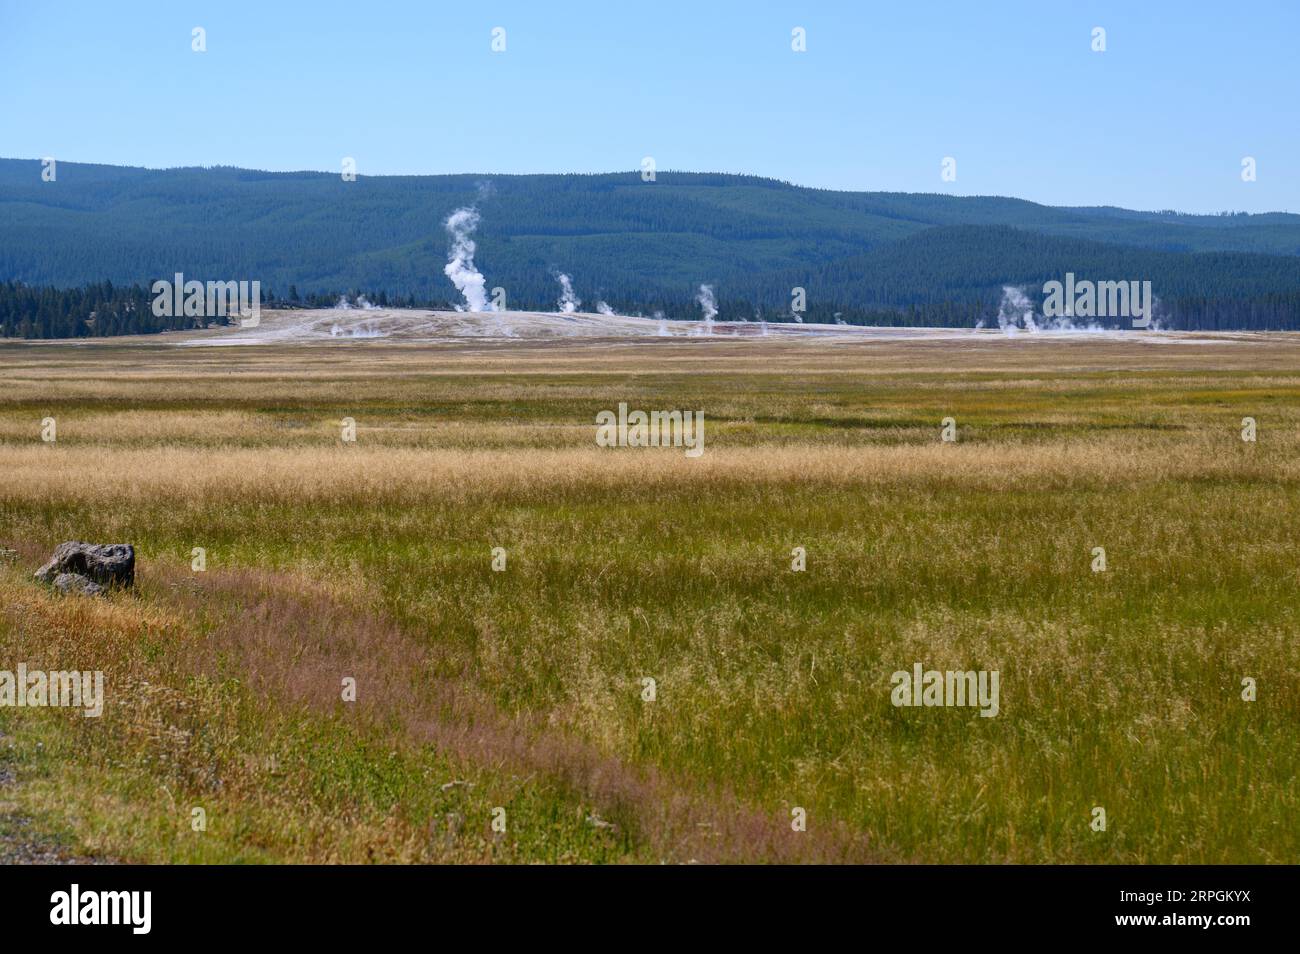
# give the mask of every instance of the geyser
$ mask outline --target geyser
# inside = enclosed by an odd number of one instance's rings
[[[467,310],[471,312],[495,311],[495,307],[488,304],[485,277],[476,269],[473,259],[477,247],[471,236],[481,220],[475,207],[464,207],[454,211],[445,222],[445,226],[452,240],[449,252],[449,260],[444,269],[445,273],[465,299],[465,307],[457,306],[457,310]]]

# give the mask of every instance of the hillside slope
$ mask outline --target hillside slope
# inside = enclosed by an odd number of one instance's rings
[[[491,286],[505,287],[512,307],[547,308],[556,300],[555,269],[568,273],[588,305],[602,298],[620,309],[690,314],[697,285],[715,283],[723,311],[778,313],[788,308],[793,283],[808,288],[809,310],[825,321],[836,311],[858,321],[901,309],[928,309],[927,322],[947,314],[960,324],[989,312],[1005,284],[1038,283],[1069,270],[1102,278],[1151,278],[1170,307],[1197,307],[1230,321],[1275,310],[1289,320],[1300,312],[1275,297],[1300,287],[1300,215],[1195,216],[1104,208],[1055,208],[1011,198],[824,191],[748,176],[664,172],[648,184],[636,174],[500,176],[478,175],[360,177],[352,183],[326,172],[271,173],[229,168],[149,170],[63,162],[55,182],[42,182],[39,161],[0,159],[0,279],[66,287],[105,280],[141,284],[182,271],[189,277],[258,279],[275,294],[364,290],[431,304],[453,303],[456,293],[442,273],[449,242],[442,223],[455,208],[475,204],[482,213],[476,262]]]

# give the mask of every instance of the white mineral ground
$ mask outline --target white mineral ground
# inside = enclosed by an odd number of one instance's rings
[[[256,327],[231,326],[168,334],[168,339],[185,346],[212,346],[333,341],[347,345],[376,340],[417,341],[443,341],[459,339],[666,338],[808,338],[858,340],[865,338],[900,340],[933,339],[995,339],[1018,340],[1077,338],[1082,339],[1115,338],[1159,344],[1221,343],[1234,340],[1257,340],[1263,333],[1235,332],[1102,331],[1098,330],[1018,332],[1009,335],[997,329],[901,328],[807,323],[713,322],[712,335],[706,335],[702,321],[661,321],[651,318],[579,312],[571,313],[516,311],[478,313],[413,309],[321,309],[317,310],[264,310]]]

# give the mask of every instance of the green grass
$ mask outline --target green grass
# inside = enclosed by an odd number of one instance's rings
[[[275,753],[287,775],[235,772],[236,789],[166,772],[130,731],[54,713],[2,714],[30,758],[28,797],[52,826],[102,850],[150,860],[684,860],[657,837],[653,793],[605,806],[587,778],[471,756],[422,739],[392,710],[366,723],[262,694],[236,658],[200,674],[192,641],[208,627],[160,581],[186,579],[191,546],[206,547],[211,574],[254,568],[325,583],[354,610],[389,618],[427,663],[429,676],[480,694],[504,719],[555,732],[694,798],[712,820],[751,811],[780,830],[794,805],[808,809],[810,836],[865,841],[880,860],[1067,862],[1292,862],[1300,858],[1296,558],[1299,377],[1234,369],[1083,371],[1028,363],[1022,372],[957,368],[945,374],[806,372],[796,379],[748,364],[686,375],[674,366],[611,379],[601,367],[475,379],[436,371],[404,352],[406,377],[394,384],[375,369],[317,399],[323,381],[265,380],[256,387],[254,423],[236,437],[167,437],[182,421],[218,410],[204,396],[216,379],[198,374],[147,407],[153,431],[76,433],[78,418],[108,411],[104,402],[46,396],[41,408],[60,418],[62,466],[83,467],[77,454],[142,446],[199,447],[214,470],[225,447],[330,449],[345,413],[362,424],[355,449],[386,478],[362,491],[343,470],[334,494],[244,483],[230,496],[48,497],[21,486],[0,490],[0,540],[46,551],[62,539],[129,540],[140,549],[141,594],[115,597],[119,611],[173,613],[175,629],[153,651],[134,643],[129,666],[198,706],[185,725],[221,765]],[[593,411],[624,400],[643,408],[703,408],[713,471],[662,470],[673,451],[645,452],[645,474],[606,474],[590,456]],[[1001,671],[1001,714],[981,719],[974,709],[894,708],[889,677],[917,661],[927,668]],[[473,777],[470,845],[432,849],[416,835],[456,809],[434,782]],[[505,449],[499,468],[546,448],[573,462],[536,479],[480,474],[470,450]],[[397,465],[382,453],[402,448],[466,455],[448,484],[416,484],[418,461]],[[877,471],[836,475],[816,455],[839,447],[872,463],[882,454],[918,454]],[[207,797],[219,822],[195,839],[158,785],[182,806]],[[30,394],[0,407],[0,426],[15,434],[32,415]],[[934,458],[939,416],[957,417],[962,439]],[[21,645],[12,614],[0,617],[0,665]],[[494,840],[485,821],[494,805],[510,805],[510,836]],[[756,448],[793,469],[772,475],[737,453]],[[761,841],[740,840],[723,857],[774,858]],[[618,837],[583,822],[589,812],[621,813]],[[1236,433],[1245,414],[1267,423],[1253,447]],[[508,549],[506,573],[489,569],[491,546]],[[807,548],[807,572],[790,571],[792,547]],[[1241,700],[1242,677],[1258,680],[1258,701]],[[1107,572],[1090,571],[1094,546],[1106,548]],[[1088,827],[1095,806],[1107,809],[1107,832]],[[642,677],[656,679],[657,700],[641,701]],[[32,441],[6,436],[0,455]]]

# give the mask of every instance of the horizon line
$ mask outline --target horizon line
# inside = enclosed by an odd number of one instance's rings
[[[849,195],[935,196],[954,199],[1001,199],[1026,203],[1042,207],[1063,210],[1098,210],[1113,209],[1129,212],[1197,217],[1300,215],[1285,209],[1251,212],[1239,210],[1223,210],[1216,212],[1188,212],[1170,208],[1158,209],[1141,209],[1109,204],[1083,205],[1057,205],[1012,195],[994,194],[956,194],[948,192],[919,192],[876,190],[856,190],[804,185],[792,181],[754,173],[674,169],[656,170],[656,174],[672,174],[750,178],[801,190]],[[338,171],[314,169],[275,170],[229,164],[161,166],[121,164],[70,159],[55,159],[61,164],[91,166],[152,172],[233,170],[271,175],[302,175],[338,176]],[[639,174],[639,169],[633,169],[597,172],[461,172],[356,174],[357,179],[429,178],[471,176],[510,178],[581,176],[592,177]],[[49,157],[28,158],[0,156],[0,162],[30,162],[39,164]]]

